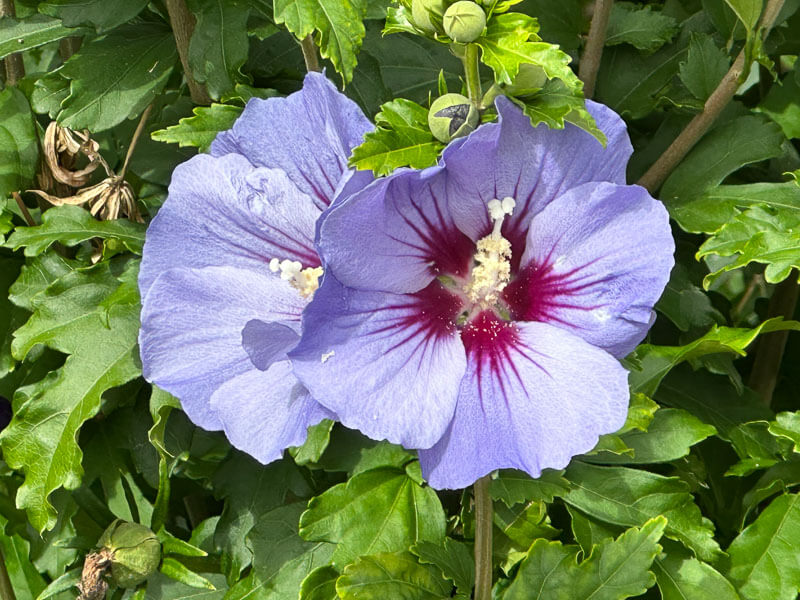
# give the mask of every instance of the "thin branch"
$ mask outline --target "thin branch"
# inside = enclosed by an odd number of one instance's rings
[[[779,331],[766,334],[760,338],[756,350],[755,359],[751,372],[748,384],[759,396],[762,402],[767,406],[771,405],[773,394],[778,378],[784,351],[788,336],[788,331]],[[787,279],[777,285],[770,300],[768,311],[768,318],[781,317],[788,319],[793,318],[798,298],[799,288],[794,270]]]
[[[152,102],[144,111],[141,116],[128,148],[122,169],[119,175],[120,180],[124,179],[131,157],[143,130],[146,122],[153,108]]]
[[[12,586],[5,563],[5,560],[1,550],[0,553],[0,600],[17,600]]]
[[[204,84],[198,83],[194,78],[188,59],[189,45],[196,21],[186,5],[185,0],[165,0],[179,55],[184,71],[185,76],[192,100],[197,104],[211,104],[211,99]]]
[[[705,103],[703,110],[697,115],[692,120],[667,149],[639,180],[637,183],[653,193],[659,188],[673,170],[708,130],[734,96],[740,84],[740,78],[751,65],[745,65],[745,53],[743,49],[736,58],[733,64],[717,87]],[[763,31],[764,39],[768,35],[783,5],[784,0],[769,0],[761,18],[759,29]]]
[[[36,223],[32,217],[27,207],[24,203],[19,193],[15,191],[12,194],[27,224],[32,227],[36,226]]]
[[[15,86],[25,75],[23,59],[21,53],[15,53],[7,56],[4,61],[6,76],[6,85],[11,86]],[[0,0],[0,18],[5,17],[16,17],[14,0]]]
[[[60,40],[59,45],[59,52],[61,59],[65,62],[74,54],[79,50],[82,44],[83,38],[82,36],[70,36]]]
[[[304,59],[307,72],[320,72],[321,70],[318,54],[311,34],[309,34],[300,43]]]
[[[489,490],[492,476],[486,475],[475,482],[473,487],[474,495],[475,536],[474,549],[475,568],[476,574],[474,600],[492,600],[492,502]]]
[[[591,98],[594,93],[597,75],[601,61],[610,14],[613,4],[613,0],[596,0],[592,19],[585,49],[579,65],[579,77],[584,83],[584,93],[586,98]]]

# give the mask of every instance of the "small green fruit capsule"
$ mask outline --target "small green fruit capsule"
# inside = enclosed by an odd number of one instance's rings
[[[431,15],[435,15],[440,21],[445,11],[446,4],[446,0],[412,0],[411,9],[413,23],[420,29],[429,33],[441,33],[431,19]]]
[[[477,127],[479,120],[478,112],[476,108],[467,97],[456,93],[450,93],[437,98],[432,104],[428,116],[429,127],[434,136],[443,143],[447,143],[452,139],[466,135]]]
[[[454,41],[460,43],[467,43],[472,42],[478,38],[482,34],[486,24],[486,15],[482,7],[470,0],[461,0],[451,5],[445,12],[443,18],[443,24],[446,34]]]
[[[142,525],[117,520],[109,526],[100,539],[100,545],[111,553],[111,576],[115,584],[124,588],[134,587],[141,583],[157,569],[161,559],[161,545],[156,535],[148,528]]]

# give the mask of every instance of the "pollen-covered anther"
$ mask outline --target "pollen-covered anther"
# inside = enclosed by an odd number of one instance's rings
[[[274,258],[270,260],[269,267],[272,272],[280,272],[281,279],[287,281],[305,298],[312,296],[319,286],[319,279],[323,273],[322,267],[311,267],[303,268],[302,264],[298,261],[284,260]]]
[[[492,233],[479,240],[476,245],[477,251],[474,257],[475,265],[472,270],[470,280],[465,289],[469,298],[483,307],[487,308],[496,303],[500,294],[507,285],[510,279],[510,273],[511,243],[501,236],[502,224],[506,216],[510,216],[515,206],[514,198],[507,197],[502,200],[492,199],[487,205],[489,216],[494,223]]]

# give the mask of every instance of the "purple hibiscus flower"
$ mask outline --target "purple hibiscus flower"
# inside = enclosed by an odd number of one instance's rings
[[[355,175],[347,166],[348,155],[372,126],[354,103],[345,97],[321,74],[308,74],[302,90],[283,99],[252,99],[230,130],[217,136],[208,155],[198,155],[174,170],[167,199],[148,229],[139,279],[142,302],[140,345],[144,377],[179,398],[191,421],[208,430],[223,429],[232,443],[264,463],[280,458],[284,448],[304,442],[307,427],[333,414],[315,402],[293,375],[286,354],[300,339],[300,316],[317,287],[322,270],[314,245],[316,221],[338,195],[372,180],[363,174]]]
[[[674,247],[666,210],[641,187],[625,185],[625,167],[632,150],[622,119],[604,106],[589,102],[589,108],[609,142],[605,150],[593,137],[570,125],[564,131],[531,126],[526,116],[506,98],[497,99],[499,119],[448,145],[439,165],[421,171],[403,170],[369,185],[329,211],[320,226],[318,246],[327,268],[323,283],[303,317],[305,336],[290,356],[298,376],[319,402],[335,413],[342,422],[372,437],[418,448],[424,475],[435,488],[462,488],[497,468],[519,468],[537,477],[543,468],[563,468],[574,455],[591,450],[600,435],[618,429],[625,421],[629,396],[626,371],[618,361],[642,340],[653,320],[652,308],[668,281]]]

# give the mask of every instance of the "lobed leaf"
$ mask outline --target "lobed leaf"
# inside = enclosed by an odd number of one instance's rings
[[[389,598],[402,598],[406,600],[443,600],[451,597],[451,585],[442,577],[438,568],[425,564],[421,564],[409,552],[383,553],[360,557],[354,563],[347,566],[336,584],[336,590],[341,600],[383,600]]]
[[[177,124],[153,132],[150,137],[156,141],[171,143],[178,143],[180,147],[190,146],[196,147],[202,152],[207,152],[211,144],[219,132],[230,129],[236,119],[241,113],[243,109],[235,106],[214,103],[207,107],[201,106],[193,108],[194,116],[182,118]]]
[[[612,8],[607,28],[605,46],[611,46],[626,43],[646,52],[654,52],[673,39],[678,30],[678,24],[675,18],[653,10],[652,6],[647,5],[643,6],[628,2],[616,2]]]

